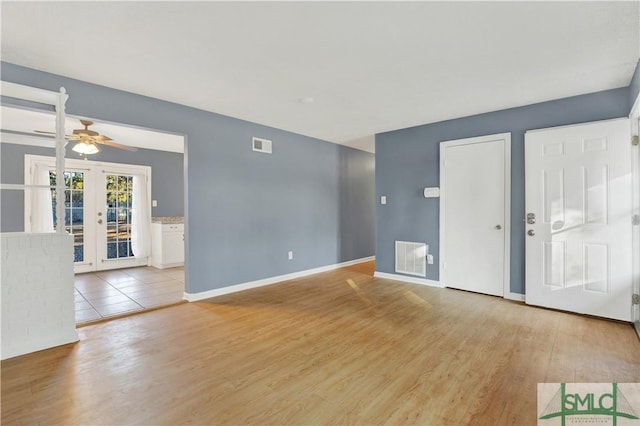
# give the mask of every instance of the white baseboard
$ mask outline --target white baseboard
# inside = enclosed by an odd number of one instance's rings
[[[411,277],[403,275],[386,273],[377,271],[374,273],[374,277],[406,282],[442,288],[442,284],[438,281],[430,280],[428,279]]]
[[[508,293],[504,295],[504,298],[509,300],[520,301],[524,302],[525,300],[525,295],[511,292]]]
[[[412,277],[396,274],[385,273],[376,271],[374,274],[374,277],[406,282],[431,286],[435,287],[444,288],[445,286],[443,282],[419,278]],[[504,296],[505,299],[517,301],[525,301],[525,295],[521,294],[515,293],[510,292]]]
[[[30,353],[79,341],[79,336],[75,328],[66,332],[58,333],[39,339],[26,339],[14,344],[3,344],[1,358],[3,360]]]
[[[250,289],[274,284],[285,281],[299,278],[357,264],[370,261],[375,260],[375,256],[363,258],[354,260],[325,266],[283,275],[263,279],[234,285],[202,292],[194,293],[189,293],[185,292],[183,298],[190,302],[208,299],[214,297],[233,293]]]

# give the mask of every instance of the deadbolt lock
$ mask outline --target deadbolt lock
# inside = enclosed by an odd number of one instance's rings
[[[526,217],[526,220],[528,224],[535,224],[535,214],[533,213],[528,213]]]
[[[535,231],[533,230],[528,230],[527,234],[530,236],[534,236],[535,235]]]

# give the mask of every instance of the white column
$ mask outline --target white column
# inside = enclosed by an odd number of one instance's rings
[[[56,217],[57,215],[56,228],[58,233],[65,233],[65,207],[64,203],[65,197],[65,183],[64,179],[65,161],[64,162],[66,141],[65,134],[65,104],[68,96],[64,87],[61,86],[56,105]]]

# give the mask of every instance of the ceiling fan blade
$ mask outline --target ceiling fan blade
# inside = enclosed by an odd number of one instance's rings
[[[137,148],[124,145],[114,142],[113,141],[109,139],[110,140],[95,140],[96,143],[101,144],[112,147],[129,151],[134,152],[138,150]]]
[[[56,135],[56,133],[54,132],[38,130],[34,130],[35,133],[46,134]]]

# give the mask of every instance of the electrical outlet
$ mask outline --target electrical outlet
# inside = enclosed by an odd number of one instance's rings
[[[293,260],[293,251],[288,251],[288,260]]]
[[[382,205],[386,205],[387,203],[387,197],[385,196],[381,196],[380,198],[380,202]]]
[[[157,207],[158,203],[157,204],[157,200],[152,200],[152,207]]]
[[[433,255],[429,254],[427,256],[427,263],[429,264],[433,264],[434,262],[434,260]]]

